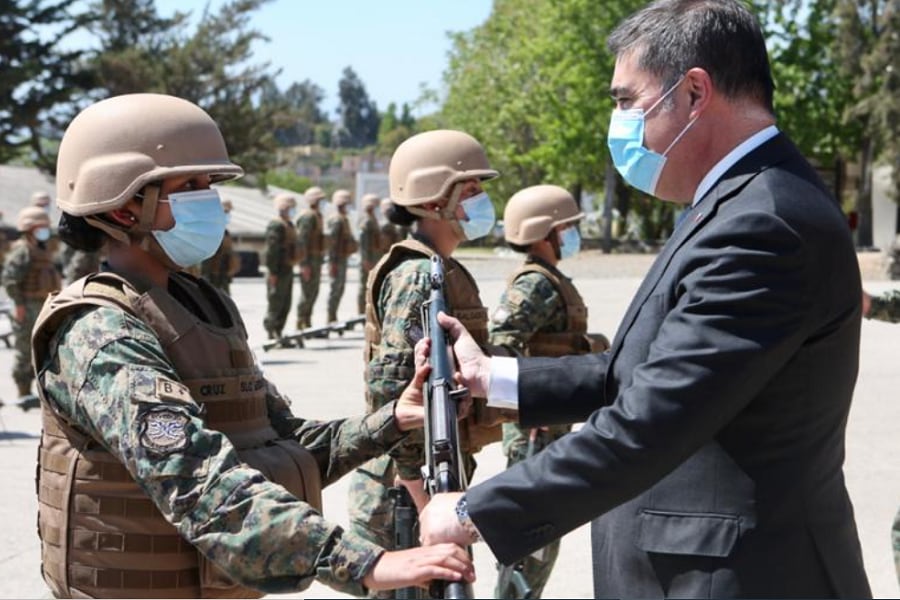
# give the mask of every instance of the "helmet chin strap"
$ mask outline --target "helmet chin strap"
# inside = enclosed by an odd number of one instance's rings
[[[466,239],[464,232],[458,221],[456,214],[456,209],[460,201],[460,197],[463,190],[463,182],[458,182],[453,185],[447,205],[437,210],[429,210],[415,206],[406,207],[408,211],[413,214],[427,219],[448,221],[452,230],[462,240]]]

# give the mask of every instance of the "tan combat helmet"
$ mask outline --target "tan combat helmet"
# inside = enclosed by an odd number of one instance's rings
[[[378,206],[380,201],[379,197],[375,194],[371,193],[366,193],[362,198],[361,202],[363,210],[368,211],[373,209]]]
[[[518,245],[525,246],[544,239],[556,226],[578,221],[584,217],[573,197],[566,189],[555,185],[538,185],[522,189],[511,197],[504,210],[504,237],[507,242]]]
[[[326,197],[326,196],[322,189],[318,186],[314,186],[307,189],[304,194],[304,198],[310,207],[314,206],[318,202]]]
[[[51,202],[51,198],[49,194],[43,191],[35,191],[31,196],[31,205],[43,208],[49,207]]]
[[[28,206],[19,211],[17,218],[16,225],[18,232],[29,232],[38,227],[50,227],[50,220],[46,211],[41,206]]]
[[[141,217],[135,229],[141,239],[149,232],[155,213],[159,190],[158,182],[168,177],[208,175],[214,183],[242,176],[243,169],[229,160],[224,140],[216,123],[202,108],[186,100],[168,95],[142,93],[116,96],[91,105],[76,116],[65,132],[59,150],[57,164],[57,203],[65,213],[84,217],[92,225],[121,241],[131,243],[131,238],[123,229],[91,216],[118,209],[144,188],[144,203]]]
[[[274,196],[273,203],[276,210],[280,213],[291,209],[292,208],[296,207],[296,199],[292,194],[286,193],[281,193]]]
[[[352,197],[349,191],[344,189],[338,189],[333,193],[332,198],[332,202],[335,207],[339,208],[347,205],[351,203]]]
[[[498,176],[498,172],[490,168],[484,149],[476,139],[464,132],[453,130],[434,130],[415,135],[403,142],[396,150],[391,159],[389,170],[390,198],[392,202],[408,208],[409,212],[422,217],[456,221],[455,213],[461,187],[454,184],[473,179],[489,180]],[[420,205],[436,201],[449,196],[449,204],[439,213],[416,208]]]

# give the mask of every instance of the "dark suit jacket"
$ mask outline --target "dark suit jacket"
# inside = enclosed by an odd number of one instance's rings
[[[845,217],[818,177],[785,136],[779,134],[733,165],[691,211],[662,250],[634,298],[608,353],[559,359],[519,359],[520,418],[525,426],[586,420],[585,425],[536,456],[467,491],[471,516],[498,559],[510,563],[591,519],[595,594],[599,597],[787,597],[870,596],[851,504],[843,477],[845,427],[858,368],[861,292],[858,265]]]

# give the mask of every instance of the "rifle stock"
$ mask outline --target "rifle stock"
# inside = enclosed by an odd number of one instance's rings
[[[431,259],[430,292],[429,299],[422,307],[425,333],[431,340],[429,361],[432,369],[425,392],[425,459],[424,474],[426,489],[430,496],[438,493],[463,491],[468,487],[459,444],[457,402],[467,395],[467,390],[454,385],[451,352],[444,330],[437,321],[438,312],[448,312],[443,290],[444,277],[442,259],[435,255]],[[432,585],[432,597],[461,599],[473,597],[471,584],[460,582],[439,581]]]

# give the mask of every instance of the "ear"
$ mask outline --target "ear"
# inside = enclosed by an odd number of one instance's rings
[[[704,111],[711,101],[714,91],[713,83],[710,76],[706,70],[698,67],[687,70],[686,78],[688,83],[688,91],[691,103],[690,106],[692,118],[697,116]]]

